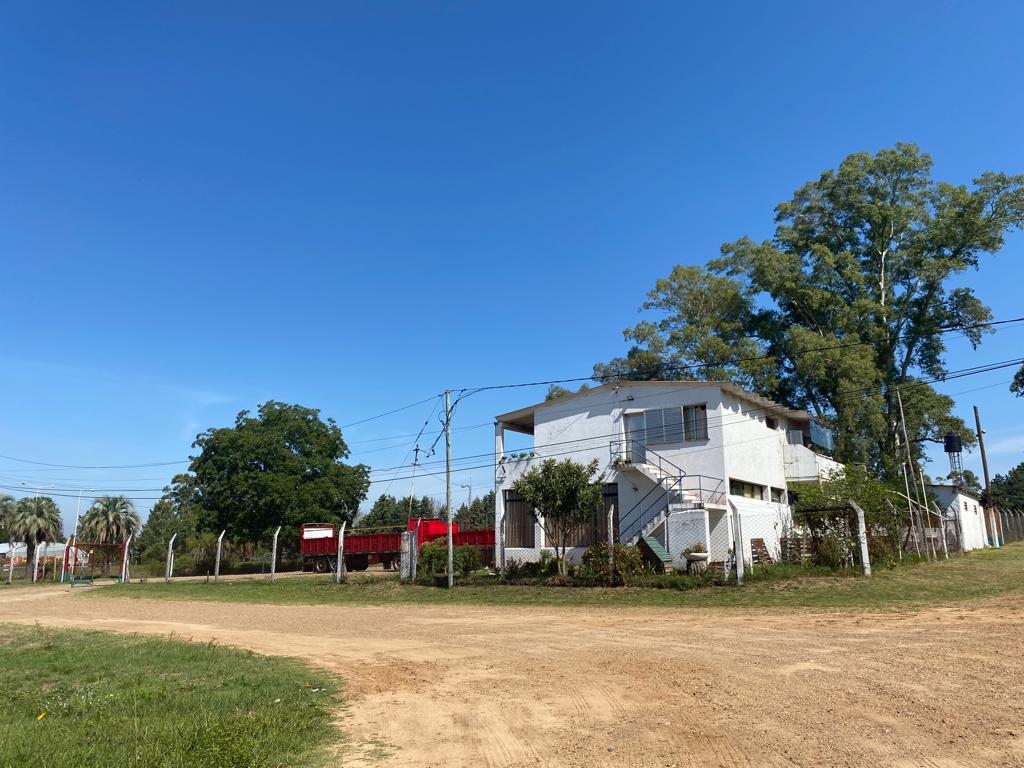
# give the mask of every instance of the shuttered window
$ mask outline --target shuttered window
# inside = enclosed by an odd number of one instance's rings
[[[504,523],[504,543],[506,547],[513,548],[519,547],[530,548],[535,547],[535,520],[532,507],[518,494],[507,489],[504,493],[505,506]]]
[[[683,424],[682,409],[678,407],[670,408],[645,410],[646,439],[648,444],[671,443],[681,442],[683,438]]]

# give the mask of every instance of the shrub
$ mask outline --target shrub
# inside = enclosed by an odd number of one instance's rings
[[[607,543],[601,543],[590,546],[583,556],[581,565],[576,574],[582,579],[612,584],[624,584],[642,574],[645,569],[642,557],[638,548],[618,544],[614,544],[614,572],[610,569],[608,559],[609,551]]]
[[[550,552],[542,549],[539,561],[519,561],[510,558],[506,563],[505,572],[505,580],[511,582],[549,577],[558,574],[557,561]]]
[[[433,576],[446,573],[447,569],[447,541],[445,537],[426,543],[420,550],[417,568],[417,578],[421,577],[425,580],[430,580]],[[479,549],[469,544],[453,548],[453,568],[455,572],[465,576],[482,567],[482,562]]]

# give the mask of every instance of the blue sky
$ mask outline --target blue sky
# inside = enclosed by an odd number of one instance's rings
[[[58,465],[126,465],[185,460],[194,435],[270,398],[314,406],[344,425],[452,388],[587,375],[593,363],[624,351],[621,330],[636,322],[644,293],[676,263],[703,263],[728,239],[770,236],[774,204],[851,152],[913,141],[934,155],[936,177],[964,183],[983,170],[1024,171],[1021,5],[1013,3],[711,4],[655,3],[198,3],[138,4],[6,3],[0,10],[0,249],[4,289],[0,312],[0,454]],[[976,401],[987,422],[994,472],[1024,459],[1024,402],[1006,392],[1010,371],[948,383],[965,419]],[[49,467],[0,458],[0,484],[131,489],[143,510],[179,465],[98,471]],[[401,464],[432,403],[345,429],[355,459],[383,469]],[[480,394],[459,405],[453,451],[458,458],[492,450],[491,416],[544,397],[540,388]],[[1024,239],[1019,235],[966,279],[1000,318],[1021,315]],[[1022,355],[1024,330],[1009,329],[987,339],[979,352],[954,341],[948,361],[951,370]],[[456,477],[482,491],[493,479],[485,467]],[[423,477],[416,491],[443,494],[443,477]],[[396,479],[389,491],[406,494],[410,482]],[[376,471],[375,480],[408,474]],[[60,498],[67,516],[75,499]]]

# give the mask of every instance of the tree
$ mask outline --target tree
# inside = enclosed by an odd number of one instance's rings
[[[993,500],[998,506],[1018,510],[1024,510],[1024,461],[1004,474],[998,474],[992,479],[991,488]]]
[[[198,522],[198,490],[195,476],[190,474],[178,474],[172,480],[170,485],[164,488],[162,497],[154,504],[138,537],[138,545],[144,557],[158,559],[164,556],[171,538],[176,534],[175,549],[180,552],[185,549],[187,539],[196,533]]]
[[[198,530],[217,531],[226,528],[235,539],[268,540],[278,525],[283,525],[282,540],[297,542],[299,525],[310,522],[338,523],[352,520],[369,487],[369,466],[343,464],[350,452],[334,419],[322,420],[317,409],[271,401],[260,405],[254,417],[247,411],[240,412],[233,427],[212,428],[199,435],[193,445],[200,453],[192,457],[189,469],[195,479],[194,500],[199,512]]]
[[[454,519],[462,529],[473,530],[493,529],[495,522],[495,492],[492,490],[483,496],[475,498],[468,504],[463,503],[456,512]]]
[[[140,530],[142,526],[139,516],[130,500],[123,496],[104,496],[95,500],[81,519],[82,539],[101,544],[121,544]]]
[[[595,460],[586,465],[569,460],[544,459],[539,467],[534,467],[513,482],[512,489],[533,507],[535,517],[543,526],[546,541],[554,542],[559,574],[564,576],[568,573],[565,553],[570,540],[581,525],[586,524],[601,507],[603,502],[603,483],[600,477],[594,479],[599,463]]]
[[[837,459],[866,465],[891,478],[900,462],[898,390],[903,393],[907,427],[916,457],[924,457],[918,439],[935,437],[940,424],[961,434],[966,445],[974,445],[970,428],[949,413],[952,401],[933,390],[926,380],[943,377],[946,339],[953,328],[976,347],[990,329],[983,325],[992,315],[970,288],[952,286],[955,277],[978,268],[980,255],[1000,251],[1006,233],[1024,225],[1024,177],[984,172],[968,187],[931,179],[932,158],[907,143],[874,154],[857,153],[802,187],[776,209],[774,239],[758,243],[746,237],[722,246],[720,257],[704,267],[676,267],[667,279],[659,280],[642,309],[658,312],[657,321],[644,321],[624,333],[632,345],[626,356],[595,366],[595,379],[728,379],[792,407],[808,409],[837,428]]]
[[[50,497],[28,497],[17,501],[11,523],[11,537],[26,542],[26,577],[30,576],[36,548],[39,543],[59,541],[63,535],[60,510]]]
[[[378,527],[399,526],[405,528],[409,519],[420,517],[430,518],[436,516],[434,501],[429,497],[413,498],[407,497],[398,498],[385,494],[377,498],[370,510],[358,520],[358,525],[365,528]]]
[[[11,525],[16,506],[14,498],[5,494],[0,494],[0,541],[11,541],[12,537],[11,532]]]

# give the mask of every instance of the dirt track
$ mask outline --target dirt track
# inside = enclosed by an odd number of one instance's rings
[[[760,615],[686,610],[439,607],[310,607],[152,601],[87,596],[54,590],[12,590],[0,595],[5,620],[176,635],[203,641],[212,639],[264,653],[293,655],[344,676],[349,702],[341,720],[351,739],[338,764],[414,766],[929,766],[1024,766],[1024,601],[1017,599],[911,614]]]

